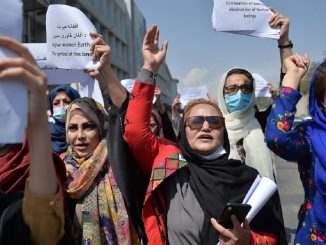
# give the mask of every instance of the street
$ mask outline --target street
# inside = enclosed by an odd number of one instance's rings
[[[298,222],[297,215],[300,205],[303,201],[304,195],[303,190],[296,163],[292,162],[288,162],[278,157],[276,157],[277,178],[278,182],[278,186],[281,199],[283,215],[285,224],[285,228],[287,237],[288,244],[293,244],[295,233],[297,226]]]

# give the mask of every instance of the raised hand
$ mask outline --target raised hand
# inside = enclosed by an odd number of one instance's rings
[[[165,58],[168,46],[168,42],[166,40],[163,44],[161,50],[159,47],[159,30],[157,26],[158,25],[152,25],[152,26],[147,32],[145,35],[143,42],[142,52],[143,54],[144,64],[143,68],[144,68],[153,72],[153,73],[157,73],[160,66],[163,62]]]
[[[298,54],[294,54],[284,60],[284,64],[286,68],[287,72],[285,76],[284,77],[282,84],[284,86],[293,87],[291,88],[297,89],[301,80],[306,73],[308,69],[309,65],[309,59],[307,53],[303,56],[302,56]]]
[[[289,18],[288,18],[284,16],[276,10],[272,8],[270,8],[274,15],[270,18],[269,23],[271,27],[275,27],[280,26],[280,36],[279,43],[282,44],[288,44],[289,40],[289,28],[290,22]]]
[[[5,47],[13,51],[19,55],[16,57],[0,58],[0,80],[12,80],[17,79],[25,84],[28,90],[29,98],[28,123],[28,127],[35,126],[41,124],[47,124],[47,118],[46,114],[47,108],[47,99],[46,94],[47,82],[47,78],[44,72],[39,69],[32,56],[26,47],[14,40],[8,37],[0,36],[0,45]]]
[[[111,100],[119,109],[126,98],[127,94],[124,88],[114,73],[111,67],[111,50],[109,45],[104,42],[103,36],[97,33],[89,33],[94,39],[91,45],[91,50],[93,53],[93,58],[92,56],[93,61],[100,61],[100,65],[98,69],[92,70],[88,72],[90,76],[97,79],[99,83],[103,97],[105,101],[105,107],[108,108],[108,103],[107,96],[109,96]]]

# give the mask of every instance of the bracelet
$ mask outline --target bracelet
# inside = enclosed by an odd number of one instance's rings
[[[289,43],[284,45],[280,44],[278,44],[278,48],[282,49],[289,48],[293,48],[293,44],[292,41],[289,41]]]

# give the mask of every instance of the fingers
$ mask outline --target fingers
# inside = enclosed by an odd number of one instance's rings
[[[143,47],[145,45],[150,45],[148,44],[154,43],[157,30],[157,25],[153,24],[150,29],[146,32],[143,43]]]
[[[15,80],[24,81],[30,93],[37,94],[40,96],[43,91],[45,96],[46,86],[46,76],[38,76],[34,74],[28,70],[22,67],[11,67],[1,71],[0,76],[0,80],[9,80],[13,79]]]
[[[100,58],[101,58],[103,54],[108,54],[110,51],[110,47],[107,45],[96,45],[94,48],[92,59],[93,61],[100,60]]]
[[[162,46],[161,51],[165,54],[166,54],[168,47],[168,41],[165,41]]]
[[[211,218],[211,222],[213,226],[220,234],[220,238],[223,239],[230,240],[228,239],[236,240],[237,240],[237,239],[233,233],[229,230],[220,225],[216,220],[217,219]]]
[[[160,32],[158,28],[156,30],[154,42],[154,45],[158,46],[159,40],[159,36]]]
[[[45,75],[40,70],[35,64],[34,62],[32,63],[31,63],[25,59],[20,57],[16,57],[18,58],[4,58],[0,59],[0,71],[3,70],[10,68],[16,67],[20,67],[29,71],[33,74],[36,75]]]
[[[27,48],[23,45],[15,40],[5,36],[0,36],[0,46],[3,46],[18,54],[20,56],[25,59],[29,62],[35,64],[36,64],[35,60],[34,59]]]
[[[108,50],[108,51],[110,50],[109,46],[105,43],[103,36],[97,33],[90,33],[91,37],[95,38],[91,44],[90,50],[93,52],[92,60],[95,61],[100,59],[102,53]]]
[[[243,226],[244,228],[249,230],[250,229],[250,225],[248,220],[246,217],[243,223]]]

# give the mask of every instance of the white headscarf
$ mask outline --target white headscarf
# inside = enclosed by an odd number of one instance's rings
[[[272,161],[272,156],[270,151],[264,141],[264,135],[260,125],[255,116],[254,106],[255,102],[255,93],[253,92],[250,104],[242,110],[230,113],[227,109],[223,93],[225,81],[227,74],[231,69],[225,73],[224,73],[218,85],[218,105],[224,117],[230,143],[230,158],[241,160],[236,147],[236,142],[242,138],[243,138],[243,146],[246,153],[245,163],[250,166],[258,170],[261,176],[265,176],[274,180]],[[255,92],[255,81],[253,84]]]

